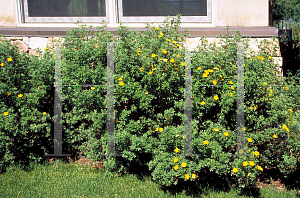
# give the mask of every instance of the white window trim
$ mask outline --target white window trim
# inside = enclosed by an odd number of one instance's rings
[[[137,17],[139,16],[131,17],[124,17],[123,14],[122,4],[122,0],[118,0],[118,5],[119,17],[120,21],[125,22],[141,22],[145,23],[150,22],[164,21],[166,17],[162,16],[157,17],[153,16],[145,17],[146,16]],[[181,22],[206,22],[211,23],[212,19],[211,15],[212,13],[212,4],[211,0],[207,0],[207,16],[181,16]],[[169,16],[172,17],[176,17],[174,16]]]
[[[93,25],[94,28],[100,25],[99,20],[101,21],[105,20],[105,24],[110,28],[118,28],[120,24],[117,19],[120,14],[118,11],[118,7],[117,0],[106,0],[106,5],[107,17],[88,17],[90,20],[92,18],[97,18],[95,22],[91,21],[91,20],[87,22],[86,19],[87,17],[64,17],[65,18],[75,18],[74,22],[69,20],[62,22],[48,22],[44,21],[36,22],[29,22],[23,23],[22,19],[21,0],[16,0],[16,11],[17,15],[16,19],[17,27],[63,27],[72,28],[79,27],[75,23],[77,20],[82,21],[83,24],[89,25]],[[189,27],[215,27],[216,9],[215,0],[208,0],[207,5],[211,5],[211,9],[207,11],[207,13],[210,17],[200,16],[198,17],[202,17],[202,22],[194,22],[195,19],[189,18],[194,16],[181,16],[181,22],[180,27],[184,28]],[[130,17],[120,17],[120,21],[122,21],[124,25],[130,28],[145,28],[145,23],[149,23],[153,22],[154,25],[158,25],[163,23],[162,22],[167,18],[163,17],[149,17],[151,18],[155,18],[155,20],[151,19],[147,22],[144,20],[140,22],[125,22],[126,18],[132,18]],[[36,18],[45,18],[43,17],[33,17]],[[209,22],[205,22],[210,18]],[[52,19],[57,17],[51,17]],[[145,18],[146,17],[140,17]],[[133,17],[136,18],[138,17]]]

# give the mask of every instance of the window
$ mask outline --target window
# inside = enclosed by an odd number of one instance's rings
[[[181,22],[212,22],[211,19],[212,0],[19,0],[20,2],[22,13],[22,23],[33,22],[48,22],[52,23],[61,22],[70,22],[74,23],[79,20],[85,23],[89,22],[94,23],[101,22],[104,20],[108,22],[113,20],[119,23],[120,21],[125,22],[139,22],[143,23],[152,22],[162,22],[165,20],[165,16],[176,16],[179,12],[181,15]],[[116,14],[111,11],[116,10]],[[115,9],[111,8],[115,5]]]
[[[165,16],[176,16],[179,12],[181,15],[181,22],[211,22],[211,0],[125,0],[118,0],[119,21],[126,22],[161,22],[165,20]]]
[[[104,20],[108,21],[106,13],[107,8],[106,8],[108,0],[23,0],[23,11],[24,9],[23,16],[24,14],[23,22],[75,22],[79,20],[83,22],[100,22]]]

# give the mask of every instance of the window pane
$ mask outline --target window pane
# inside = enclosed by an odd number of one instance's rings
[[[28,2],[28,13],[29,17],[56,17],[85,16],[92,16],[97,17],[102,16],[106,16],[105,7],[105,0],[27,0]]]
[[[207,0],[122,0],[123,12],[123,16],[175,16],[179,13],[183,16],[207,16]]]

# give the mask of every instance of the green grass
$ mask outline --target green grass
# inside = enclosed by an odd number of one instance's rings
[[[50,165],[46,164],[42,165],[34,163],[30,163],[29,170],[26,171],[22,169],[20,165],[9,167],[6,173],[0,174],[0,193],[1,197],[64,197],[99,197],[103,198],[118,197],[160,197],[158,198],[170,197],[248,197],[240,195],[237,189],[228,189],[219,191],[215,191],[207,186],[200,188],[201,194],[194,196],[186,194],[189,191],[184,191],[174,194],[161,188],[159,184],[151,181],[150,177],[145,177],[141,180],[135,175],[130,174],[120,177],[115,176],[113,178],[102,176],[103,171],[98,169],[93,169],[87,168],[81,169],[80,166],[70,166],[62,165],[57,167],[53,164]],[[270,197],[274,198],[293,197],[297,197],[297,194],[292,192],[278,192],[274,190],[266,188],[259,190],[259,197]]]

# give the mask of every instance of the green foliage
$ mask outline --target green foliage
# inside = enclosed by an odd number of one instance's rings
[[[93,161],[104,159],[105,175],[127,172],[135,165],[141,166],[146,165],[153,179],[159,183],[167,186],[176,185],[183,181],[197,181],[201,170],[207,169],[223,177],[234,177],[241,188],[254,183],[261,171],[271,166],[278,166],[287,178],[292,167],[297,165],[299,146],[299,141],[288,136],[293,133],[296,137],[298,125],[286,122],[289,117],[288,108],[296,112],[299,105],[299,86],[293,86],[275,75],[275,66],[271,57],[273,53],[266,47],[268,43],[264,41],[260,46],[261,51],[257,54],[249,50],[248,39],[243,39],[239,33],[233,37],[228,30],[226,35],[220,36],[222,46],[218,47],[214,44],[208,45],[204,37],[200,38],[201,44],[197,47],[199,52],[192,55],[192,71],[193,85],[192,94],[192,138],[192,151],[195,156],[184,156],[185,130],[184,121],[185,49],[182,43],[188,38],[187,31],[183,36],[178,31],[180,24],[180,15],[170,21],[168,17],[160,27],[152,27],[147,23],[145,33],[129,31],[122,24],[118,30],[120,43],[115,43],[115,72],[114,77],[115,93],[115,146],[116,154],[123,154],[123,157],[100,157],[99,154],[106,154],[106,103],[105,94],[108,90],[103,86],[86,88],[69,86],[62,89],[64,145],[68,147],[64,151],[73,155],[82,152]],[[8,112],[8,116],[2,115],[4,122],[0,124],[1,138],[6,142],[1,144],[2,160],[9,162],[17,154],[17,150],[25,149],[23,153],[36,153],[29,149],[37,144],[35,139],[42,138],[44,147],[49,140],[51,121],[54,115],[49,103],[53,98],[53,87],[54,77],[53,59],[54,51],[49,49],[39,58],[15,55],[20,52],[7,50],[7,42],[3,42],[0,59],[9,67],[2,68],[1,77],[7,81],[1,81],[1,86],[5,87],[1,93],[1,112]],[[115,41],[112,34],[104,30],[96,33],[90,38],[91,31],[83,26],[69,32],[62,47],[62,84],[105,84],[107,69],[107,44],[102,42]],[[236,141],[237,71],[237,42],[244,43],[245,123],[245,155],[237,155]],[[10,81],[13,73],[28,67],[28,72],[21,81],[14,84]],[[23,87],[12,89],[11,101],[6,93],[19,84]],[[22,144],[12,144],[13,134]],[[21,93],[25,96],[26,102],[16,96]],[[41,119],[42,111],[48,111],[45,118]],[[2,73],[10,69],[11,73],[7,76]],[[7,62],[7,57],[12,57],[13,63]],[[224,86],[200,87],[214,84]],[[14,71],[16,63],[20,65],[19,69]],[[24,130],[17,130],[21,123]],[[45,146],[45,152],[51,152]],[[295,154],[290,156],[291,150]],[[22,85],[27,82],[28,86]]]

